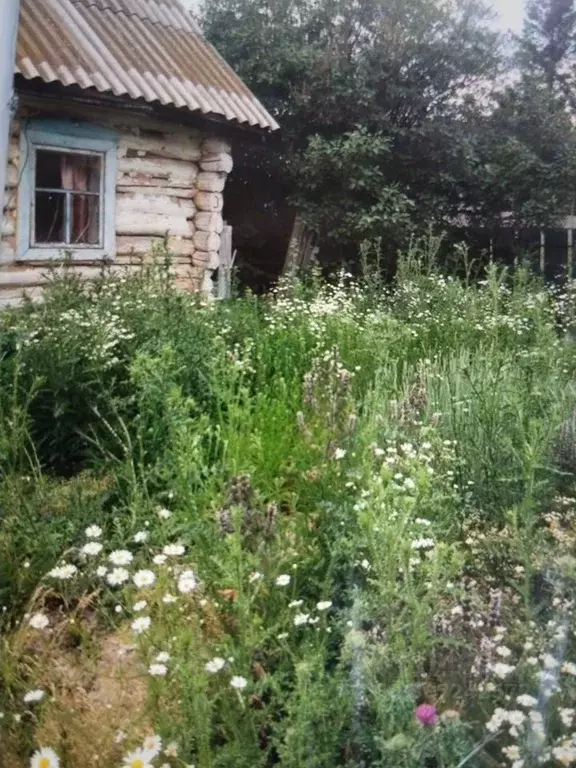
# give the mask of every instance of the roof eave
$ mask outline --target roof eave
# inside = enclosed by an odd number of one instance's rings
[[[186,107],[176,107],[172,105],[162,105],[159,101],[149,102],[143,99],[136,99],[126,96],[117,96],[109,92],[102,92],[94,88],[84,89],[75,84],[65,85],[58,81],[47,83],[41,77],[27,78],[20,74],[15,75],[15,89],[17,93],[29,99],[62,103],[63,97],[74,103],[117,110],[128,110],[134,114],[151,117],[168,122],[174,122],[203,130],[213,130],[224,136],[258,142],[264,140],[280,138],[279,128],[264,128],[260,126],[228,119],[219,114],[194,111]]]

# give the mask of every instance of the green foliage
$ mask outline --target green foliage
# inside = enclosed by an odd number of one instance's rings
[[[576,13],[573,0],[528,0],[523,34],[520,40],[519,58],[529,77],[545,87],[549,94],[558,96],[573,108],[575,103],[572,91],[574,83],[570,68],[574,61],[575,49]]]
[[[390,184],[392,154],[389,140],[381,134],[371,134],[365,129],[361,128],[334,139],[327,139],[317,135],[313,137],[298,163],[299,184],[307,190],[300,199],[297,192],[294,200],[306,210],[306,221],[316,231],[320,233],[324,241],[341,243],[371,240],[379,236],[384,228],[399,232],[410,227],[413,202],[400,189],[397,184]],[[342,211],[342,199],[348,202]]]
[[[102,765],[117,765],[151,728],[178,745],[178,754],[149,757],[153,767],[288,766],[399,768],[479,766],[502,762],[502,748],[517,745],[529,761],[524,719],[514,740],[503,723],[523,706],[514,697],[544,691],[546,670],[563,668],[559,685],[547,694],[550,713],[542,765],[556,766],[549,754],[569,737],[561,718],[574,706],[575,642],[561,630],[573,620],[574,466],[555,462],[557,438],[566,446],[573,430],[575,349],[565,330],[573,323],[574,289],[558,296],[520,269],[514,275],[492,268],[481,285],[439,272],[435,259],[439,241],[431,236],[401,257],[396,283],[384,291],[343,274],[334,282],[289,282],[267,298],[206,305],[173,289],[166,274],[103,278],[91,289],[64,278],[49,287],[45,305],[16,310],[2,322],[0,344],[11,351],[1,361],[0,591],[2,744],[11,768],[28,765],[33,748],[50,745],[61,757],[62,768],[73,768],[98,754]],[[112,694],[115,675],[135,696],[146,687],[146,701],[129,722]],[[416,717],[417,706],[433,703],[442,720],[424,726]],[[50,693],[38,703],[23,702],[24,694],[36,688]],[[71,682],[82,664],[87,665],[81,685]],[[115,739],[118,727],[127,732],[126,742]]]
[[[202,21],[207,35],[278,119],[282,127],[281,139],[270,152],[249,149],[240,160],[238,175],[259,179],[252,185],[261,210],[278,212],[287,196],[298,209],[309,227],[318,234],[324,256],[356,256],[364,239],[382,238],[388,259],[393,262],[398,246],[406,248],[411,232],[419,232],[424,221],[441,226],[472,226],[495,229],[552,226],[572,211],[576,150],[573,122],[574,18],[573,0],[537,0],[529,5],[525,30],[511,56],[492,29],[490,10],[478,0],[444,3],[437,0],[371,0],[359,3],[348,0],[219,0],[205,4]]]
[[[479,85],[499,68],[497,37],[489,27],[489,10],[478,0],[463,0],[449,4],[431,0],[375,0],[359,3],[348,0],[275,0],[221,0],[204,4],[203,23],[207,35],[282,124],[283,148],[264,160],[260,151],[250,152],[240,165],[266,166],[267,188],[287,190],[309,224],[329,246],[357,244],[376,234],[402,243],[417,221],[441,218],[462,209],[461,182],[469,167],[468,137],[463,129],[463,103],[473,101]]]

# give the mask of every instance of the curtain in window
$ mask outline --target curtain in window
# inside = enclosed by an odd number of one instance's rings
[[[89,195],[73,194],[71,201],[71,243],[98,243],[98,200]],[[89,191],[93,167],[91,162],[92,158],[80,155],[63,155],[61,159],[61,173],[62,189],[67,190],[72,190],[77,193],[84,191]]]

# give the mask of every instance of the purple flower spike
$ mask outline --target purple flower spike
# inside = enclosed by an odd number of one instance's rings
[[[438,722],[438,713],[436,707],[433,705],[424,703],[418,706],[415,711],[415,715],[420,724],[426,727],[434,727]]]

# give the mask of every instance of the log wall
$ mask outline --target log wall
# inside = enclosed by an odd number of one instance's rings
[[[111,267],[133,268],[151,255],[155,247],[166,240],[173,257],[177,284],[184,289],[210,291],[211,275],[217,266],[223,222],[223,194],[227,175],[232,169],[231,147],[224,139],[175,123],[159,122],[119,110],[80,107],[74,103],[53,105],[35,101],[24,101],[12,126],[0,254],[0,307],[18,301],[24,290],[33,298],[39,298],[48,262],[18,261],[16,249],[18,220],[18,186],[21,172],[20,139],[22,119],[48,118],[95,124],[116,130],[118,136],[116,196],[116,253]],[[82,278],[91,279],[102,262],[75,261],[72,266]]]

